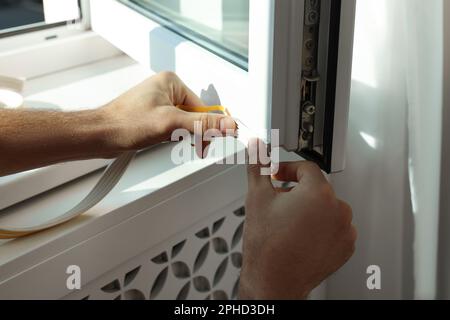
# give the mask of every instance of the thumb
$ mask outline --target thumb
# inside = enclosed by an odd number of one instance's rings
[[[249,158],[249,164],[247,168],[248,182],[249,194],[262,193],[266,195],[273,194],[275,191],[271,181],[271,176],[262,174],[262,169],[267,166],[262,165],[259,157],[263,154],[267,154],[267,147],[261,140],[257,139],[250,139],[248,148]]]
[[[194,133],[196,123],[200,122],[203,130],[203,135],[207,130],[214,129],[219,130],[223,134],[227,134],[231,135],[236,133],[237,127],[236,123],[233,118],[225,115],[220,114],[204,113],[197,113],[187,112],[182,110],[178,110],[179,114],[178,119],[180,127]]]

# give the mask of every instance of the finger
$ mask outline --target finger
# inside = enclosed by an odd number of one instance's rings
[[[210,141],[204,141],[203,140],[202,145],[201,155],[198,154],[199,150],[195,150],[197,151],[197,155],[199,155],[199,157],[203,159],[207,157],[208,155],[209,150],[211,143]]]
[[[262,175],[262,169],[267,168],[267,166],[263,166],[260,161],[259,155],[262,154],[267,153],[267,147],[261,140],[253,138],[254,139],[250,139],[248,148],[249,152],[255,153],[257,154],[249,154],[249,164],[247,169],[248,173],[248,181],[249,193],[269,192],[273,194],[275,190],[272,184],[270,175]]]
[[[275,188],[275,191],[278,193],[287,193],[291,192],[294,188],[295,187],[291,187],[287,188]]]
[[[183,128],[196,135],[196,139],[202,140],[201,147],[196,147],[196,153],[199,158],[205,158],[207,152],[207,148],[210,144],[212,138],[224,135],[236,136],[237,125],[233,119],[227,116],[218,114],[200,113],[188,112],[176,108],[174,117],[177,128]],[[208,130],[217,130],[217,135],[216,133]]]
[[[174,105],[198,106],[204,106],[204,104],[202,100],[183,82],[178,76],[174,75],[173,78],[174,83],[175,81],[175,88],[176,86],[174,101],[173,100]]]
[[[353,219],[353,212],[351,207],[345,202],[341,200],[338,200],[339,210],[340,213],[341,211],[341,217],[342,221],[345,226],[351,226]]]
[[[208,130],[214,129],[219,131],[223,134],[228,135],[236,135],[237,125],[233,118],[223,115],[218,114],[198,113],[192,113],[177,109],[177,114],[176,116],[179,127],[189,130],[193,134],[197,123],[201,122],[203,134]]]
[[[303,161],[297,162],[288,162],[279,164],[279,169],[277,173],[274,177],[277,180],[287,182],[300,182],[305,179],[311,182],[315,182],[320,183],[327,182],[326,178],[320,169],[317,165],[311,162]]]
[[[204,106],[204,104],[202,100],[189,88],[183,84],[185,92],[185,96],[184,101],[180,104],[184,105],[189,106]]]

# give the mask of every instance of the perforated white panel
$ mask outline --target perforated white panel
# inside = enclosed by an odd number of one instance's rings
[[[119,266],[87,285],[79,291],[69,295],[65,299],[137,300],[148,299],[218,299],[222,300],[233,299],[237,297],[240,270],[242,262],[242,240],[245,210],[240,205],[214,215],[209,219],[198,224],[192,228],[155,247]]]

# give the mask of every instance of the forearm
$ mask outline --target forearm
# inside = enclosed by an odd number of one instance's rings
[[[110,158],[115,156],[120,152],[115,145],[116,133],[114,125],[101,110],[97,110],[74,112],[69,112],[22,110],[0,110],[0,176],[66,161],[100,158]]]
[[[0,176],[66,161],[99,158],[113,158],[128,150],[140,150],[170,139],[172,132],[177,129],[185,129],[193,132],[196,122],[201,121],[207,125],[209,129],[220,129],[224,131],[237,130],[234,120],[223,115],[192,113],[186,112],[175,107],[179,105],[200,106],[204,104],[175,74],[165,72],[150,78],[120,96],[112,102],[97,110],[67,113],[53,111],[7,110],[0,109]]]

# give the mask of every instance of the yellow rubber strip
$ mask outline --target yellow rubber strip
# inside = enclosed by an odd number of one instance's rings
[[[228,109],[223,106],[218,106],[220,105],[214,106],[183,106],[181,105],[176,107],[180,108],[179,109],[187,112],[202,113],[206,113],[215,112],[219,111],[228,116],[231,116],[228,110]]]

